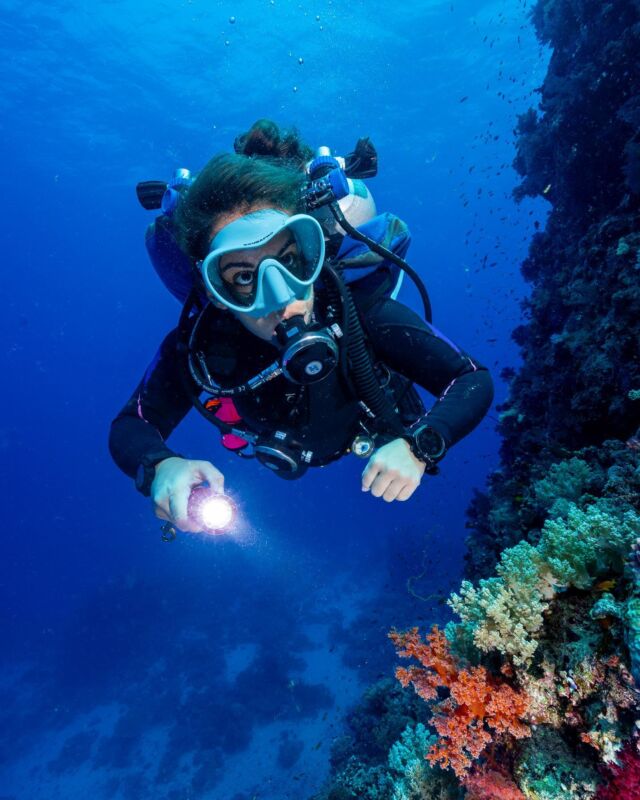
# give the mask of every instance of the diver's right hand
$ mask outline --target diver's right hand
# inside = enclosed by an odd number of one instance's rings
[[[158,463],[155,468],[155,477],[152,483],[150,494],[156,517],[167,521],[182,531],[198,533],[203,525],[189,519],[188,512],[188,501],[193,488],[206,482],[217,493],[224,494],[224,475],[208,461],[183,459],[179,457],[170,457]]]

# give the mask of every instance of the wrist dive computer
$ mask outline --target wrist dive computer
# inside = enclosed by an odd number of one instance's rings
[[[410,429],[405,438],[409,445],[414,456],[426,464],[426,471],[431,474],[437,474],[439,470],[437,466],[438,462],[443,458],[447,450],[447,446],[443,436],[436,430],[427,423],[420,423]]]

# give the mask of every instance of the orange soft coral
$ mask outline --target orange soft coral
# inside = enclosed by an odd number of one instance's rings
[[[410,682],[418,694],[427,701],[436,700],[438,688],[448,688],[450,697],[433,706],[434,716],[432,722],[439,736],[439,741],[426,756],[430,762],[439,764],[445,768],[450,766],[459,777],[463,777],[488,746],[500,737],[524,738],[530,735],[530,728],[522,720],[529,706],[529,699],[525,693],[514,689],[501,679],[492,675],[482,666],[462,670],[450,650],[445,634],[435,626],[423,642],[416,627],[404,633],[393,631],[389,634],[401,657],[417,659],[422,665],[396,669],[396,676],[405,688]]]
[[[425,637],[426,641],[422,640],[417,627],[403,632],[392,630],[389,635],[401,658],[415,658],[423,667],[411,666],[407,668],[398,667],[395,675],[405,688],[411,681],[417,693],[424,699],[428,700],[436,698],[438,686],[448,686],[454,681],[458,671],[457,659],[449,652],[448,642],[444,633],[434,626],[430,634]]]

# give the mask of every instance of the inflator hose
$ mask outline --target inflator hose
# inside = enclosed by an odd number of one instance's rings
[[[347,220],[338,204],[334,202],[329,207],[334,217],[341,227],[353,238],[367,245],[371,250],[397,266],[409,275],[419,292],[423,303],[424,315],[427,322],[432,323],[432,309],[430,299],[426,288],[420,277],[406,261],[385,247],[361,232]]]

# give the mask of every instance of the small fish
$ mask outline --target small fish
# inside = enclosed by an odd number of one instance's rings
[[[459,103],[463,103],[467,101],[468,100],[468,96],[462,96],[464,97],[460,98]]]
[[[608,591],[614,588],[617,584],[617,579],[605,579],[596,584],[594,588],[598,591],[605,592],[603,591]]]

